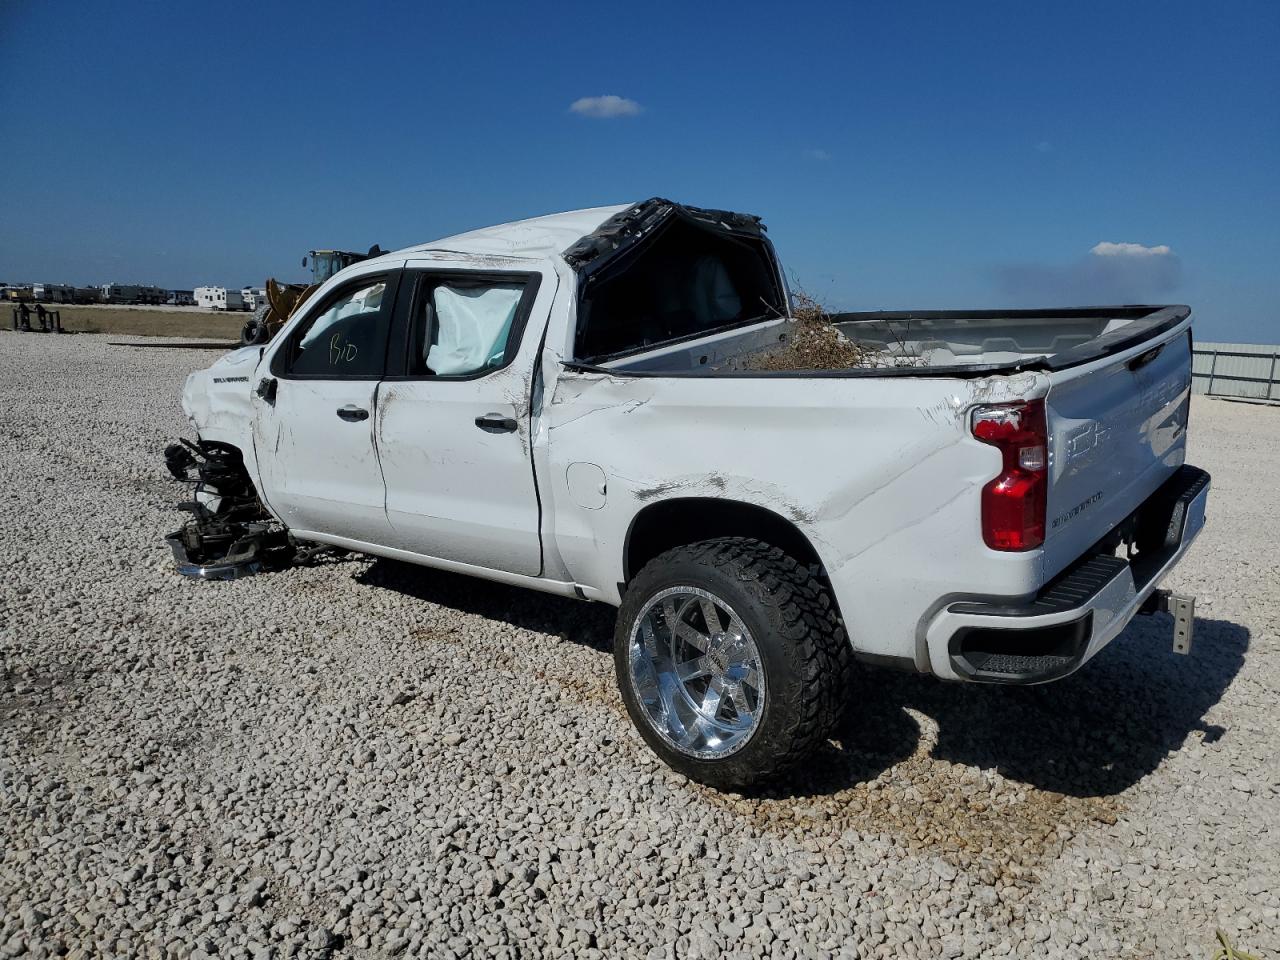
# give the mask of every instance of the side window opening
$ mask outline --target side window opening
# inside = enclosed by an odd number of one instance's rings
[[[295,335],[290,351],[288,373],[300,376],[343,378],[362,378],[377,377],[382,375],[389,324],[388,284],[385,277],[377,277],[340,292]]]
[[[602,358],[701,334],[717,329],[782,315],[784,299],[766,243],[761,239],[736,236],[700,227],[685,220],[676,220],[639,251],[589,279],[580,306],[575,352],[578,359]]]
[[[529,284],[521,279],[508,281],[450,278],[430,282],[419,296],[417,314],[413,320],[413,334],[409,370],[410,376],[460,377],[476,375],[505,365],[518,345],[519,338],[513,334]]]

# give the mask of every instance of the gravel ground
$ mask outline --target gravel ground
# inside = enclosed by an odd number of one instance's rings
[[[0,563],[0,956],[230,957],[537,956],[1208,957],[1219,926],[1242,948],[1274,958],[1280,950],[1280,660],[1276,634],[1280,615],[1280,409],[1195,399],[1191,459],[1215,474],[1208,529],[1169,584],[1199,596],[1196,649],[1188,659],[1171,654],[1168,618],[1143,618],[1075,677],[1037,689],[950,686],[907,675],[868,671],[852,726],[783,789],[755,798],[715,794],[658,765],[631,730],[612,682],[610,610],[361,557],[218,585],[178,577],[160,537],[177,525],[181,487],[166,481],[159,452],[186,428],[177,401],[185,373],[212,360],[208,352],[109,348],[103,338],[0,334],[0,339]]]

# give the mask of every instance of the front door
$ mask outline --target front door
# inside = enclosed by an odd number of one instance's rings
[[[257,413],[255,441],[264,497],[274,513],[296,533],[310,533],[379,544],[389,541],[390,530],[384,507],[385,488],[373,438],[378,382],[383,375],[394,300],[399,272],[370,274],[340,286],[308,311],[303,321],[291,328],[270,359],[270,373],[255,400]]]
[[[392,345],[389,372],[380,389],[375,437],[386,483],[386,507],[396,546],[414,553],[497,570],[533,576],[541,572],[540,514],[534,477],[530,431],[530,388],[542,330],[555,289],[554,273],[435,270],[405,270],[401,296],[409,305],[400,335],[403,346]]]

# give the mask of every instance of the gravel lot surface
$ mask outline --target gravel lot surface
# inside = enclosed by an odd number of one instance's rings
[[[209,352],[110,348],[103,337],[0,334],[0,847],[0,956],[232,957],[537,956],[1209,957],[1219,926],[1243,949],[1274,958],[1280,951],[1280,486],[1280,409],[1195,399],[1191,459],[1215,474],[1208,529],[1169,584],[1199,597],[1194,654],[1173,656],[1168,618],[1143,618],[1075,677],[1037,689],[956,686],[869,670],[850,729],[783,789],[755,798],[719,794],[689,783],[654,760],[631,729],[614,688],[609,646],[613,611],[362,557],[217,585],[177,577],[161,536],[177,526],[182,488],[165,479],[160,450],[187,429],[177,402],[185,373],[212,361]]]

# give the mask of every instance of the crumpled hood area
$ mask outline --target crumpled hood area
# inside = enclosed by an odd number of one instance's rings
[[[234,350],[223,356],[208,368],[194,372],[187,378],[182,395],[182,409],[202,438],[222,440],[239,446],[251,440],[253,376],[262,352],[260,346],[249,346]]]

